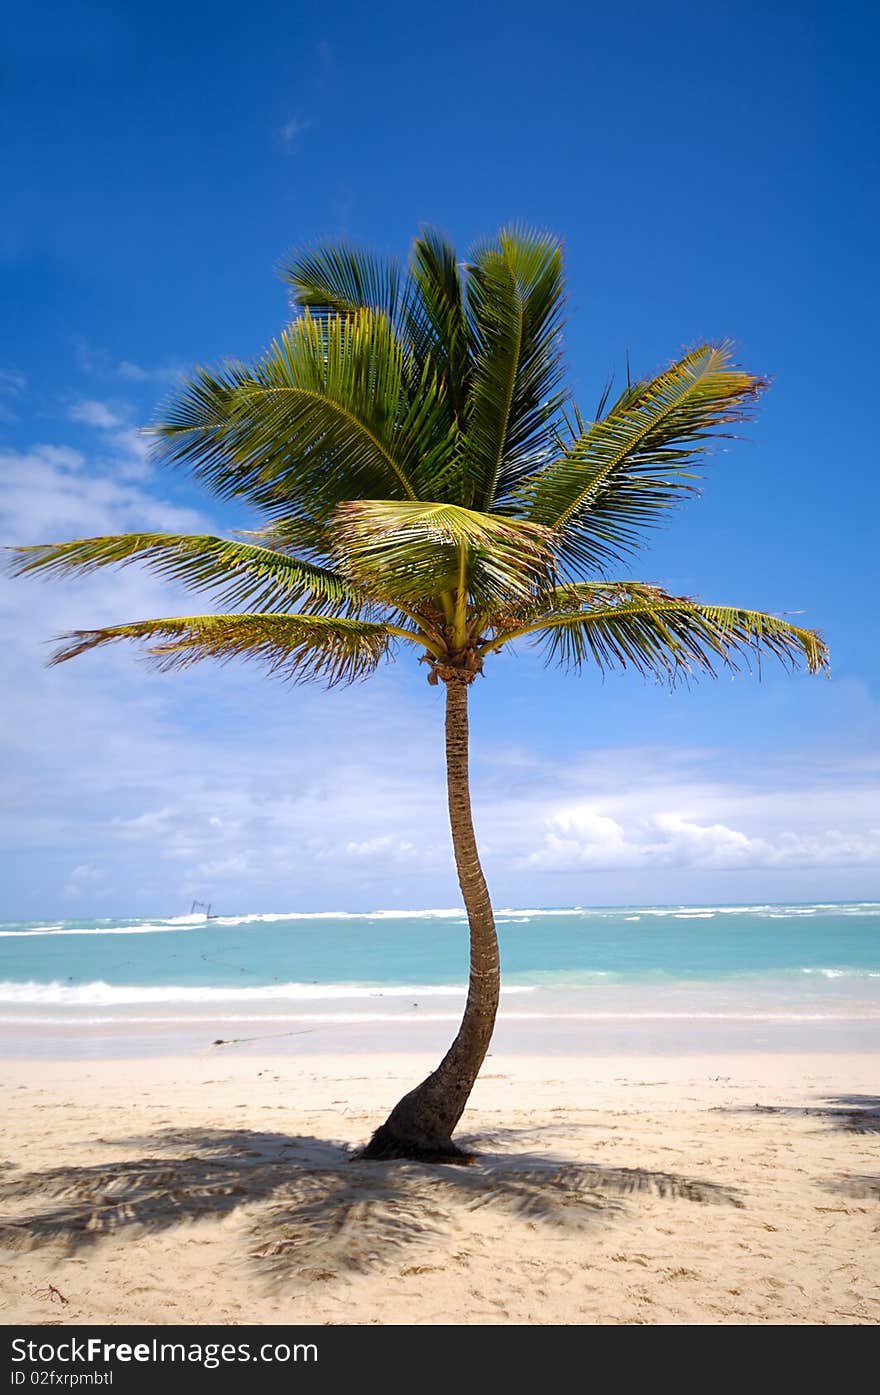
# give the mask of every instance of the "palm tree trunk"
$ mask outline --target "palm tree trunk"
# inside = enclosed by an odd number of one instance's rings
[[[468,1156],[454,1145],[450,1138],[462,1115],[489,1046],[494,1028],[500,992],[499,952],[492,907],[481,866],[471,816],[468,761],[468,691],[471,675],[454,671],[446,681],[446,748],[448,803],[455,860],[470,929],[470,978],[465,1010],[457,1036],[437,1069],[397,1104],[385,1123],[377,1130],[360,1156],[367,1159],[404,1157],[443,1161],[466,1161]]]

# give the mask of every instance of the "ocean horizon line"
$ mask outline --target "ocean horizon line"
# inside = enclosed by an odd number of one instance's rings
[[[367,911],[346,910],[238,912],[166,916],[152,915],[86,916],[8,919],[0,921],[0,938],[45,934],[62,935],[95,934],[138,934],[170,932],[253,923],[324,920],[411,920],[415,919],[466,920],[464,906],[401,909],[377,908]],[[508,916],[520,922],[532,917],[619,915],[625,913],[686,918],[723,914],[770,915],[785,913],[792,915],[831,911],[853,914],[880,914],[880,900],[859,899],[835,901],[773,901],[635,903],[594,905],[499,907],[494,910],[496,922],[502,924]]]

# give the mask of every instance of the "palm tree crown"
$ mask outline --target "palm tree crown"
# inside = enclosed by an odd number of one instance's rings
[[[160,667],[178,667],[205,658],[254,657],[287,677],[335,682],[361,678],[401,644],[413,646],[430,665],[429,677],[474,677],[490,654],[516,639],[528,637],[565,665],[629,666],[670,680],[765,653],[818,670],[826,663],[826,648],[815,633],[754,610],[703,604],[613,574],[664,511],[694,490],[694,464],[709,443],[749,415],[764,382],[734,365],[726,344],[698,346],[654,378],[634,382],[589,420],[576,409],[562,383],[563,266],[559,242],[549,236],[513,227],[477,248],[463,266],[449,243],[430,231],[416,239],[408,268],[343,245],[322,246],[297,256],[283,269],[298,316],[255,364],[198,370],[171,401],[155,431],[157,455],[182,466],[218,496],[246,501],[260,514],[260,531],[234,540],[209,536],[130,534],[18,549],[17,571],[71,572],[138,560],[229,605],[223,613],[140,621],[67,635],[55,663],[118,639],[145,640]]]

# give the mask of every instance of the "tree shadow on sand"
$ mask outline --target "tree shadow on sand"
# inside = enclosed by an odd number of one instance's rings
[[[852,1198],[869,1200],[880,1201],[880,1174],[874,1175],[842,1175],[826,1184],[828,1189]]]
[[[831,1124],[832,1130],[852,1135],[880,1134],[880,1096],[855,1093],[827,1096],[821,1104],[814,1106],[775,1106],[725,1107],[718,1112],[817,1118]],[[834,1178],[821,1180],[819,1184],[826,1190],[850,1199],[880,1201],[880,1175],[840,1174]]]
[[[20,1211],[0,1221],[0,1242],[19,1249],[55,1242],[70,1252],[127,1229],[156,1233],[181,1222],[240,1213],[244,1224],[244,1252],[268,1281],[313,1281],[371,1269],[411,1245],[438,1240],[457,1215],[486,1207],[536,1223],[581,1230],[626,1211],[626,1198],[651,1195],[700,1203],[743,1204],[732,1188],[678,1174],[577,1164],[527,1153],[484,1154],[468,1167],[354,1160],[347,1147],[319,1139],[243,1130],[192,1129],[114,1141],[114,1146],[143,1147],[150,1155],[116,1163],[58,1167],[30,1173],[6,1173],[0,1180],[0,1205]]]
[[[828,1121],[835,1130],[853,1134],[880,1133],[880,1096],[859,1094],[825,1096],[824,1102],[814,1106],[772,1106],[764,1105],[719,1107],[718,1112],[797,1117],[814,1117]]]
[[[825,1189],[848,1201],[867,1201],[876,1203],[880,1202],[880,1174],[869,1175],[841,1174],[823,1183]],[[873,1227],[876,1232],[880,1232],[880,1221]],[[863,1211],[867,1208],[860,1207],[856,1210]]]

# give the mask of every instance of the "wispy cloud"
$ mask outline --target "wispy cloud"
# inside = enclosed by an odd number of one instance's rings
[[[660,812],[626,826],[591,807],[576,807],[558,812],[546,820],[542,845],[525,857],[524,867],[564,872],[599,871],[626,868],[672,867],[723,870],[773,868],[877,866],[880,862],[880,827],[850,830],[831,828],[809,833],[780,828],[769,837],[757,836],[719,822],[700,823],[673,812]]]
[[[415,845],[408,840],[392,835],[386,835],[361,841],[351,841],[345,844],[345,852],[348,856],[358,858],[373,857],[379,854],[395,858],[406,858],[417,852]]]
[[[300,138],[312,125],[312,121],[294,117],[292,117],[279,127],[276,134],[283,149],[288,153],[293,153],[299,148]]]
[[[106,402],[95,400],[83,400],[73,405],[68,411],[68,416],[70,420],[102,430],[112,430],[124,425],[127,416],[117,408],[112,406]]]
[[[14,369],[0,370],[0,421],[13,422],[18,421],[18,414],[10,404],[23,394],[27,386],[27,380],[24,374]]]
[[[10,396],[19,396],[25,389],[27,385],[27,379],[25,375],[16,369],[0,369],[0,394]]]
[[[5,483],[2,504],[3,539],[9,543],[49,541],[66,536],[85,536],[141,528],[183,530],[205,524],[203,517],[194,510],[175,506],[152,495],[133,479],[120,476],[116,469],[97,472],[87,468],[87,456],[73,447],[38,444],[25,451],[0,450],[0,467]]]
[[[83,373],[104,381],[119,380],[135,384],[158,383],[174,384],[187,370],[185,365],[175,361],[146,366],[126,358],[118,359],[101,347],[92,344],[82,336],[76,336],[73,342],[77,365]]]
[[[102,887],[106,880],[106,873],[99,868],[89,863],[83,863],[73,868],[64,887],[64,895],[72,899],[87,896],[91,898],[100,893]]]
[[[129,403],[86,399],[73,404],[68,410],[67,415],[70,420],[96,430],[101,445],[105,463],[112,463],[118,476],[142,475],[146,470],[149,451],[149,444],[146,434],[133,423],[133,410]],[[111,461],[105,460],[108,452]]]
[[[185,366],[175,362],[171,362],[150,367],[145,367],[132,361],[123,358],[116,366],[116,373],[118,377],[126,381],[137,383],[175,383],[185,372]]]

